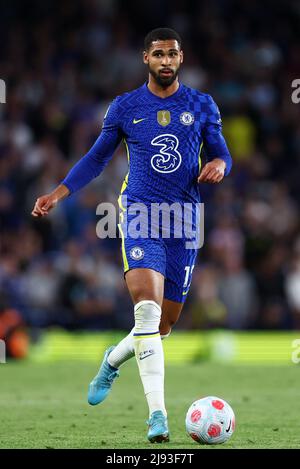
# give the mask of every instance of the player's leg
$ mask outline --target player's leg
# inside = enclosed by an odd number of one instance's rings
[[[123,239],[122,250],[125,274],[125,278],[134,304],[144,300],[150,300],[158,304],[160,309],[162,304],[165,263],[165,249],[164,245],[160,240],[142,239],[137,240],[129,237]],[[134,330],[117,345],[117,347],[111,347],[105,352],[105,356],[98,372],[90,384],[88,394],[88,402],[92,405],[98,404],[104,400],[110,391],[113,381],[119,374],[118,367],[134,354],[134,347],[133,338]]]
[[[169,441],[169,434],[164,397],[164,357],[161,331],[166,338],[170,334],[172,325],[176,322],[181,312],[182,306],[171,301],[162,301],[165,308],[165,316],[162,323],[162,316],[160,308],[160,319],[158,314],[158,305],[154,302],[148,301],[141,301],[135,304],[135,320],[134,343],[135,352],[140,374],[149,408],[149,423],[148,439],[152,442],[158,442]],[[157,327],[161,327],[157,334],[151,334],[145,331],[155,330]],[[150,326],[150,317],[152,317],[152,326]],[[144,323],[140,322],[142,317],[144,317]],[[156,307],[155,317],[154,315],[154,307]],[[154,303],[151,310],[151,303]]]
[[[145,341],[150,346],[150,339],[154,341],[157,349],[156,356],[163,356],[163,352],[159,331],[159,327],[161,316],[161,308],[163,300],[166,252],[164,243],[160,239],[144,238],[135,239],[128,236],[126,237],[122,236],[122,251],[126,283],[134,305],[134,315],[135,323],[134,328],[117,350],[113,350],[109,356],[108,361],[115,369],[119,367],[124,355],[126,359],[130,358],[132,346],[137,357],[137,350]],[[137,363],[147,362],[152,363],[151,357],[143,359]],[[152,394],[148,397],[152,403]],[[139,368],[144,368],[143,363]],[[148,405],[152,409],[152,404]]]
[[[107,360],[110,365],[118,370],[126,361],[135,356],[134,347],[134,338],[133,340],[134,327],[128,335],[117,344],[110,352]],[[181,313],[182,309],[184,303],[180,303],[168,300],[164,298],[162,306],[162,315],[159,330],[162,340],[166,339],[170,334],[173,326],[177,321]]]
[[[161,308],[163,300],[164,286],[164,277],[161,273],[154,270],[141,268],[142,269],[134,269],[126,273],[126,282],[134,304],[134,311],[135,323],[133,336],[135,353],[140,375],[149,409],[149,426],[148,439],[152,442],[160,442],[169,440],[169,435],[166,416],[167,415],[164,398],[164,358],[162,342],[159,331],[159,327],[161,319]]]
[[[164,289],[164,277],[161,273],[150,268],[135,268],[128,271],[125,275],[125,280],[131,297],[134,304],[147,299],[154,301],[161,306],[163,301]]]
[[[172,245],[168,250],[167,278],[164,283],[164,299],[162,305],[162,315],[159,329],[162,339],[166,338],[169,334],[172,327],[179,318],[191,281],[193,266],[197,253],[186,250],[178,246],[174,248],[176,252],[172,253]],[[126,361],[134,356],[134,341],[133,337],[134,329],[115,347],[111,347],[105,352],[105,356],[99,371],[90,384],[88,395],[88,402],[92,405],[98,404],[106,398],[111,388],[113,381],[119,374],[119,367]],[[157,298],[158,293],[157,286],[152,284],[148,279],[144,280],[143,276],[139,275],[144,269],[135,268],[139,261],[134,262],[129,257],[125,259],[127,264],[131,270],[126,275],[133,276],[130,288],[132,297],[134,301],[138,301],[140,293],[143,290],[144,298],[153,292],[153,298]],[[165,254],[162,249],[159,253],[160,244],[151,252],[156,253],[156,259],[162,259]],[[155,258],[146,258],[147,265],[155,265]]]
[[[110,391],[114,379],[119,376],[119,368],[127,361],[135,356],[134,345],[134,337],[133,339],[134,327],[128,335],[115,346],[109,347],[105,352],[104,359],[98,372],[90,384],[88,395],[88,402],[92,405],[96,405],[102,402],[107,396]],[[182,310],[183,304],[163,298],[162,313],[159,329],[162,341],[170,335],[173,325],[177,322]]]
[[[164,297],[162,305],[162,314],[159,329],[162,340],[166,339],[170,335],[172,328],[178,320],[182,310],[184,303],[180,303],[166,299]],[[134,327],[128,335],[117,344],[110,352],[108,358],[108,363],[114,368],[118,369],[127,361],[131,358],[135,356],[134,347],[134,338],[133,340]]]
[[[162,314],[159,331],[160,331],[161,337],[163,339],[169,336],[173,327],[179,319],[184,303],[170,300],[164,297],[162,307]]]
[[[161,299],[163,294],[163,287],[164,277],[158,272],[148,269],[135,269],[128,271],[125,275],[125,279],[134,305],[143,299],[152,298],[158,303],[161,303]],[[133,337],[134,331],[134,327],[130,332],[109,354],[108,361],[111,366],[118,369],[122,364],[135,355],[134,348],[134,341]],[[158,281],[156,280],[158,276]]]
[[[138,268],[128,271],[125,275],[125,280],[134,305],[140,301],[152,298],[161,307],[164,285],[164,278],[162,274],[151,269]],[[133,337],[134,331],[134,327],[129,334],[110,352],[108,359],[110,365],[115,368],[119,368],[122,364],[135,355],[134,348],[134,341]]]
[[[166,252],[164,243],[156,239],[139,239],[137,244],[137,240],[123,237],[122,249],[126,282],[134,304],[135,325],[132,335],[134,342],[135,353],[149,408],[150,417],[148,437],[150,441],[168,441],[168,431],[164,398],[164,361],[162,344],[159,332],[159,327],[161,319],[161,308],[163,300]],[[109,363],[109,356],[113,351],[108,349],[98,374],[90,384],[88,400],[92,405],[104,400],[110,390],[112,382],[119,371]]]

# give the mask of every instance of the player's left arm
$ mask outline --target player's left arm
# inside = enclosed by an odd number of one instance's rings
[[[211,96],[207,95],[208,100],[204,107],[207,114],[206,120],[202,128],[203,145],[207,161],[203,167],[198,178],[198,182],[217,183],[221,182],[223,178],[229,174],[232,166],[232,159],[222,132],[222,125],[220,113],[218,108]]]
[[[90,149],[71,169],[61,184],[68,188],[70,194],[71,194],[79,190],[85,186],[93,179],[100,175],[112,156],[122,139],[122,132],[119,120],[119,114],[118,97],[116,97],[109,107],[104,117],[103,126],[100,134],[94,144]]]
[[[56,187],[51,193],[43,195],[36,200],[34,207],[31,213],[35,217],[41,217],[47,215],[57,204],[57,203],[85,186],[93,179],[100,175],[104,168],[111,158],[115,150],[119,144],[122,138],[122,131],[119,120],[118,96],[111,104],[108,109],[105,116],[101,133],[92,147],[71,169],[59,186]]]

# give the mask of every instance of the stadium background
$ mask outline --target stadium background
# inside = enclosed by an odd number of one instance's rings
[[[180,75],[181,81],[211,94],[219,105],[223,118],[224,132],[234,160],[232,172],[219,186],[203,184],[201,190],[205,204],[205,243],[199,254],[191,289],[182,317],[164,346],[167,366],[167,398],[173,442],[167,448],[195,448],[195,443],[187,441],[183,427],[185,412],[193,400],[202,395],[220,395],[230,402],[236,412],[238,425],[236,434],[226,447],[298,447],[298,417],[292,404],[298,400],[299,378],[298,374],[300,326],[300,226],[299,222],[300,106],[291,102],[292,81],[300,77],[299,2],[292,0],[274,2],[258,0],[148,1],[95,0],[25,1],[0,1],[0,78],[6,82],[6,104],[0,104],[0,337],[6,343],[7,363],[0,364],[1,447],[143,448],[145,404],[134,361],[125,366],[107,405],[94,409],[86,404],[86,390],[106,347],[121,338],[133,325],[132,306],[123,279],[119,239],[98,240],[95,230],[98,219],[95,210],[100,201],[110,201],[115,204],[127,166],[125,151],[121,145],[101,177],[59,205],[47,219],[35,220],[30,215],[36,197],[52,190],[64,177],[69,168],[88,150],[98,135],[107,105],[116,95],[139,86],[145,81],[147,74],[141,59],[144,35],[153,28],[166,25],[175,29],[182,35],[185,60]],[[4,360],[0,340],[0,363]],[[105,420],[105,433],[100,425]]]

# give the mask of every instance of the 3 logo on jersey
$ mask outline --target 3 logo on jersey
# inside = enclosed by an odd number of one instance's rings
[[[175,171],[180,167],[182,160],[181,155],[178,150],[179,143],[178,139],[175,135],[169,134],[162,134],[152,139],[151,143],[153,146],[157,146],[161,147],[158,153],[151,157],[151,162],[152,168],[156,171],[163,173],[171,173]]]

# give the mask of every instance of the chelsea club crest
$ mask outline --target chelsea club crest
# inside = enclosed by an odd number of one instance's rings
[[[130,257],[135,260],[139,260],[143,258],[144,256],[144,251],[141,247],[135,246],[130,251]]]
[[[194,121],[194,115],[190,112],[186,112],[188,111],[184,112],[180,115],[180,122],[185,125],[192,125]]]

